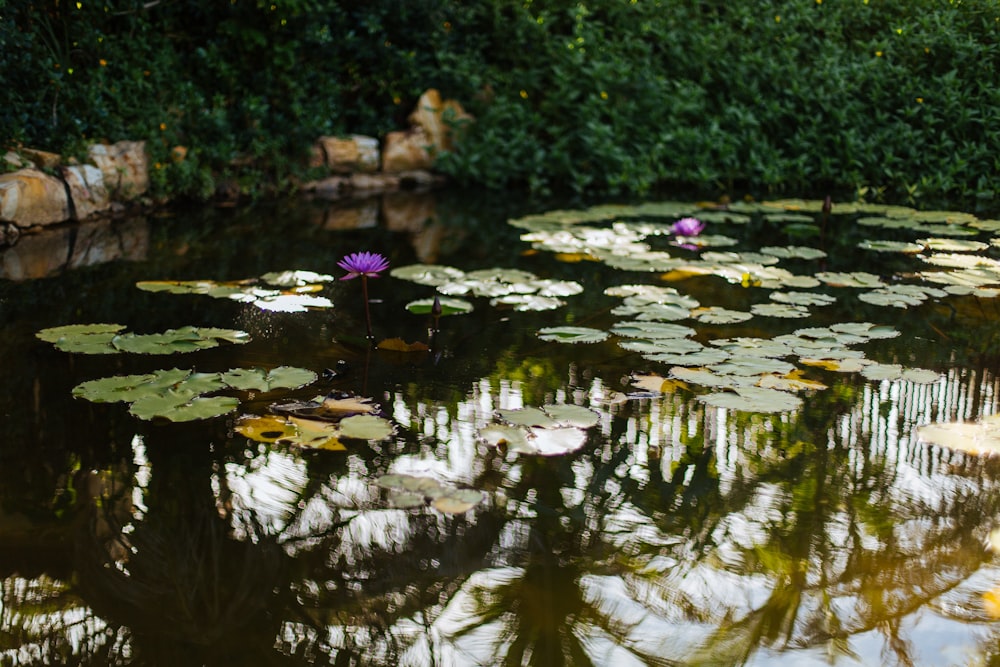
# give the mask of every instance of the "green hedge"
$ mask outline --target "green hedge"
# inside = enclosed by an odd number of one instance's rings
[[[318,135],[351,132],[379,135],[402,126],[421,91],[432,86],[461,101],[476,117],[459,151],[444,158],[439,167],[463,182],[546,191],[639,192],[664,184],[770,191],[854,190],[898,199],[993,197],[1000,148],[1000,90],[997,86],[1000,5],[993,0],[602,0],[595,2],[511,0],[372,0],[364,3],[329,0],[102,0],[0,0],[0,68],[6,99],[0,98],[0,141],[74,153],[91,140],[148,139],[157,165],[153,181],[159,193],[207,197],[223,179],[252,192],[264,183],[283,188],[292,176],[303,176],[304,154]],[[178,144],[190,149],[185,161],[172,162],[169,149]]]

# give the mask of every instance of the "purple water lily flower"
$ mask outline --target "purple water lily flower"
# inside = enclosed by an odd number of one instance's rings
[[[376,277],[389,266],[388,260],[381,254],[369,252],[357,252],[345,256],[337,265],[349,273],[339,280],[347,280],[359,277]]]
[[[381,254],[368,252],[359,252],[346,255],[337,265],[349,273],[339,280],[349,280],[357,277],[361,277],[363,299],[365,308],[367,339],[374,345],[374,337],[372,329],[367,283],[367,277],[377,278],[380,272],[384,271],[389,265],[388,259]]]
[[[672,225],[671,230],[674,234],[681,236],[697,236],[702,232],[706,225],[705,223],[693,217],[687,217],[679,220]]]

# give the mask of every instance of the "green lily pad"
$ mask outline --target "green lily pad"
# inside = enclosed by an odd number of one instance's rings
[[[511,306],[517,311],[523,312],[552,310],[565,305],[565,301],[552,297],[546,297],[533,294],[512,294],[492,299],[490,303],[493,306],[502,305]]]
[[[894,338],[900,335],[899,331],[890,326],[884,325],[876,325],[872,323],[865,322],[841,323],[834,324],[829,327],[830,330],[837,333],[844,333],[861,336],[867,339],[887,339]]]
[[[386,440],[395,433],[395,428],[389,420],[373,415],[355,415],[342,419],[339,424],[341,437],[362,440],[372,442]]]
[[[249,342],[249,334],[241,331],[217,329],[201,329],[194,327],[185,327],[175,330],[170,330],[157,334],[125,334],[117,336],[112,340],[112,344],[118,351],[141,354],[166,354],[190,352],[218,346],[220,338],[240,344]]]
[[[870,380],[877,381],[894,381],[902,378],[903,371],[902,366],[895,364],[872,363],[865,366],[860,374]]]
[[[700,350],[688,353],[677,353],[671,352],[652,354],[643,354],[645,359],[674,366],[687,366],[692,367],[705,366],[720,363],[725,361],[730,357],[729,353],[722,350],[704,348]]]
[[[789,373],[795,370],[795,366],[789,362],[768,357],[750,356],[731,356],[728,361],[708,367],[712,372],[719,375],[734,375],[743,376],[760,375],[772,373],[781,375]]]
[[[164,370],[149,374],[108,377],[81,383],[72,389],[72,395],[93,402],[131,402],[148,395],[156,394],[175,386],[190,375],[190,370],[173,369],[168,371]]]
[[[760,248],[760,252],[765,254],[784,259],[804,259],[809,260],[827,257],[827,253],[816,248],[804,246],[787,246],[783,247],[773,246],[765,246]]]
[[[335,276],[327,274],[320,274],[312,271],[294,270],[275,272],[264,274],[260,279],[268,284],[283,287],[299,287],[315,283],[332,282],[336,280]]]
[[[760,316],[793,319],[804,318],[809,317],[810,311],[806,307],[801,305],[774,303],[762,303],[751,306],[750,312],[754,315]]]
[[[879,276],[865,272],[852,272],[848,273],[836,272],[820,272],[814,275],[818,279],[832,286],[839,287],[872,288],[878,288],[886,286]]]
[[[99,323],[97,324],[77,324],[60,326],[43,329],[37,332],[35,336],[41,340],[51,343],[57,343],[67,338],[71,339],[77,337],[85,337],[93,335],[99,335],[116,334],[126,327],[124,325]]]
[[[705,347],[700,343],[693,340],[681,338],[660,338],[656,339],[632,339],[619,341],[619,346],[623,349],[644,354],[686,354],[702,351]]]
[[[446,495],[436,499],[432,502],[431,506],[437,510],[447,514],[462,514],[470,510],[483,501],[483,496],[481,492],[471,489],[459,489],[451,491]]]
[[[732,310],[720,307],[710,307],[700,308],[692,311],[691,317],[696,320],[708,324],[729,324],[747,321],[753,317],[751,313]]]
[[[465,276],[465,272],[453,267],[436,265],[409,265],[394,268],[389,272],[392,277],[425,285],[436,286],[463,279]]]
[[[611,313],[617,316],[630,317],[646,321],[673,321],[687,319],[691,316],[691,308],[681,305],[655,303],[648,305],[634,305],[626,304],[613,308]]]
[[[566,343],[596,343],[601,342],[607,339],[609,335],[606,331],[585,327],[564,326],[562,327],[552,327],[540,329],[537,336],[542,340]]]
[[[610,332],[616,335],[632,338],[656,339],[673,338],[683,338],[695,335],[697,331],[693,328],[681,325],[660,322],[635,320],[616,323],[612,328]]]
[[[463,314],[467,314],[473,310],[473,304],[463,299],[453,298],[438,298],[441,310],[440,315],[445,316]],[[434,307],[435,299],[420,299],[408,303],[405,307],[409,312],[419,315],[424,315],[431,314]]]
[[[793,291],[788,292],[772,292],[769,296],[770,299],[777,302],[803,306],[825,306],[836,302],[836,297],[829,295],[820,293]]]
[[[294,389],[310,384],[318,378],[315,373],[306,369],[284,366],[280,366],[268,371],[261,368],[241,368],[233,369],[222,374],[220,379],[227,385],[237,390],[266,392],[281,388]]]
[[[968,453],[974,455],[992,455],[1000,453],[1000,417],[993,415],[976,422],[955,422],[930,424],[921,426],[916,429],[916,435],[921,441],[954,450]]]
[[[915,242],[930,250],[949,253],[954,252],[978,252],[988,248],[989,244],[980,241],[970,240],[961,240],[946,238],[936,238],[932,237],[915,240]]]
[[[600,415],[594,411],[584,407],[573,404],[547,404],[542,406],[542,410],[559,425],[570,426],[574,426],[578,428],[589,428],[599,423]]]
[[[796,396],[787,392],[774,389],[755,387],[738,387],[733,391],[720,392],[696,397],[698,400],[711,406],[745,412],[764,413],[776,413],[794,411],[802,405],[802,400]]]
[[[239,404],[239,400],[231,397],[205,397],[171,389],[163,393],[141,398],[132,403],[129,412],[139,418],[146,420],[163,418],[176,422],[182,422],[207,419],[225,415],[235,410]]]
[[[883,252],[895,252],[905,254],[917,254],[923,250],[924,246],[920,244],[907,242],[887,240],[865,240],[858,243],[857,246],[862,249]]]

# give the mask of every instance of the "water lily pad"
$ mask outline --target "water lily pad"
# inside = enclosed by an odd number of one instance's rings
[[[974,455],[992,455],[1000,453],[1000,417],[992,415],[978,422],[957,422],[930,424],[921,426],[916,429],[916,435],[921,441],[954,450],[968,453]]]
[[[712,372],[719,375],[737,375],[741,376],[760,375],[772,373],[782,375],[792,372],[795,368],[794,364],[781,360],[768,357],[752,356],[738,356],[732,355],[728,361],[708,367]]]
[[[884,287],[885,285],[879,276],[866,272],[851,272],[847,273],[837,272],[820,272],[814,275],[818,279],[832,286],[839,287],[870,288],[875,288]]]
[[[410,265],[393,268],[389,273],[393,277],[425,285],[436,286],[463,279],[465,276],[465,272],[453,267],[427,264],[429,265]]]
[[[182,422],[214,418],[230,413],[239,406],[239,399],[224,396],[206,397],[173,389],[158,394],[142,397],[133,402],[129,410],[131,414],[141,419],[148,420],[163,418],[176,422]]]
[[[582,406],[571,404],[547,404],[542,406],[542,410],[558,424],[568,426],[574,426],[578,428],[589,428],[599,423],[600,415],[594,411]]]
[[[861,371],[861,375],[870,380],[879,381],[893,381],[902,378],[903,371],[902,366],[895,364],[872,363],[865,366]]]
[[[100,334],[103,335],[109,334],[113,335],[125,328],[125,325],[100,323],[95,324],[76,324],[59,326],[43,329],[38,332],[34,335],[41,340],[52,343],[57,343],[61,340]]]
[[[792,392],[807,390],[825,390],[828,386],[818,381],[806,379],[798,376],[797,372],[783,375],[773,374],[766,374],[761,377],[756,386],[763,388]]]
[[[788,292],[772,292],[769,296],[770,299],[777,302],[803,306],[825,306],[836,302],[836,297],[829,295],[820,293],[793,291]]]
[[[623,349],[649,355],[666,354],[685,354],[698,352],[704,349],[703,345],[696,341],[680,338],[658,338],[656,339],[631,339],[618,341],[619,346]]]
[[[902,376],[902,380],[916,384],[932,384],[938,382],[942,377],[941,373],[927,369],[914,368],[904,369]]]
[[[774,303],[762,303],[751,306],[750,312],[754,315],[761,316],[794,319],[809,317],[810,313],[807,307],[801,305]]]
[[[310,384],[317,379],[316,374],[310,370],[286,366],[279,366],[269,371],[261,368],[241,368],[233,369],[222,374],[221,378],[223,382],[235,389],[247,391],[255,391],[266,392],[281,388],[294,389]]]
[[[665,352],[667,353],[645,354],[643,355],[645,359],[674,366],[687,366],[691,367],[704,366],[720,363],[725,361],[731,356],[725,350],[704,348],[700,350],[687,353]]]
[[[564,327],[552,327],[540,329],[537,336],[542,340],[566,343],[597,343],[606,340],[609,336],[608,332],[602,330],[586,327],[562,326]]]
[[[159,334],[123,334],[115,337],[112,341],[113,347],[119,351],[140,354],[165,354],[189,352],[218,346],[220,340],[240,344],[249,343],[249,334],[242,331],[212,328],[202,329],[188,326],[175,330],[171,329]]]
[[[970,240],[960,240],[948,238],[936,238],[932,237],[915,240],[915,242],[930,250],[949,253],[958,252],[978,252],[988,248],[989,244],[980,241]]]
[[[626,304],[613,308],[611,314],[623,317],[630,317],[646,321],[673,321],[687,319],[691,314],[691,308],[680,305],[655,303],[646,305],[636,305]]]
[[[827,256],[826,252],[816,248],[804,246],[786,246],[782,247],[774,246],[765,246],[760,248],[760,252],[779,258],[800,259],[810,260],[823,258]]]
[[[919,297],[911,295],[898,293],[888,289],[862,293],[858,295],[859,300],[878,306],[889,306],[899,308],[905,308],[921,304],[926,298],[922,296]]]
[[[859,336],[869,339],[887,339],[894,338],[900,335],[899,331],[888,325],[878,325],[867,322],[854,322],[852,323],[839,323],[831,325],[829,329],[836,333],[845,333]]]
[[[341,437],[368,441],[372,442],[385,440],[391,437],[395,432],[395,426],[388,420],[375,415],[364,414],[346,417],[339,422]]]
[[[696,320],[708,324],[729,324],[747,321],[753,317],[751,313],[732,310],[720,307],[710,307],[698,308],[691,312],[691,317]]]
[[[633,338],[655,339],[668,338],[682,338],[695,335],[697,331],[693,328],[681,325],[660,322],[636,320],[616,323],[611,329],[611,333],[621,336]]]
[[[473,310],[473,304],[467,300],[455,298],[446,298],[438,298],[441,310],[440,315],[443,316],[466,314]],[[419,315],[426,315],[431,314],[434,306],[435,299],[422,299],[408,302],[405,307],[409,312]]]
[[[905,254],[916,254],[922,251],[925,247],[921,244],[899,241],[885,240],[865,240],[858,243],[856,246],[862,249],[883,252],[893,252]]]
[[[500,305],[513,306],[514,310],[523,312],[552,310],[565,305],[565,302],[554,297],[548,297],[531,294],[510,294],[510,295],[499,297],[491,300],[491,305],[495,306]]]
[[[321,420],[290,416],[288,422],[295,427],[294,435],[281,437],[275,442],[279,444],[334,451],[345,451],[345,447],[340,441],[340,424]]]
[[[449,493],[436,499],[432,503],[432,507],[437,510],[447,514],[462,514],[472,509],[483,501],[483,494],[479,491],[472,489],[456,489],[447,492]]]
[[[802,404],[802,400],[796,396],[787,392],[774,389],[755,387],[738,387],[733,391],[720,392],[696,397],[698,400],[714,407],[736,410],[744,412],[765,413],[776,413],[792,411],[798,409]]]
[[[526,428],[517,426],[500,424],[492,424],[481,428],[478,432],[479,437],[489,445],[494,446],[503,446],[508,447],[513,451],[532,451],[528,441],[529,432]]]
[[[273,443],[284,438],[294,437],[297,433],[297,429],[286,418],[269,415],[265,416],[249,415],[244,415],[234,423],[234,431],[256,442]]]
[[[283,287],[300,287],[315,283],[331,282],[337,279],[335,276],[327,274],[320,274],[312,271],[296,270],[290,270],[286,271],[266,273],[260,279],[268,284]]]
[[[538,296],[549,297],[559,297],[570,296],[582,293],[584,289],[582,285],[574,281],[562,280],[561,281],[544,279],[540,279],[532,281],[531,285],[537,288],[537,292]]]
[[[739,337],[737,338],[727,338],[711,340],[710,344],[735,355],[746,356],[772,357],[779,358],[792,354],[794,348],[788,343],[771,339],[752,337]]]
[[[672,367],[669,372],[669,377],[682,382],[713,388],[733,388],[741,384],[750,384],[747,380],[738,376],[727,376],[719,374],[706,368],[698,368]]]

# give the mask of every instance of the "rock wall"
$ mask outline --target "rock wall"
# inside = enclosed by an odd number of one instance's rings
[[[97,143],[89,146],[86,164],[64,163],[62,156],[28,148],[8,152],[2,159],[17,170],[0,175],[0,247],[11,246],[45,227],[70,221],[78,222],[105,215],[130,203],[143,203],[149,189],[149,157],[143,141],[123,141],[112,144]],[[437,90],[431,89],[423,94],[408,119],[412,127],[404,131],[388,133],[381,146],[377,139],[360,135],[344,137],[320,137],[312,147],[309,167],[327,169],[329,177],[305,184],[305,190],[322,199],[334,199],[352,195],[365,195],[434,186],[439,180],[432,172],[436,156],[451,149],[471,117],[454,100],[442,100]],[[188,149],[177,146],[173,156],[183,159]]]

